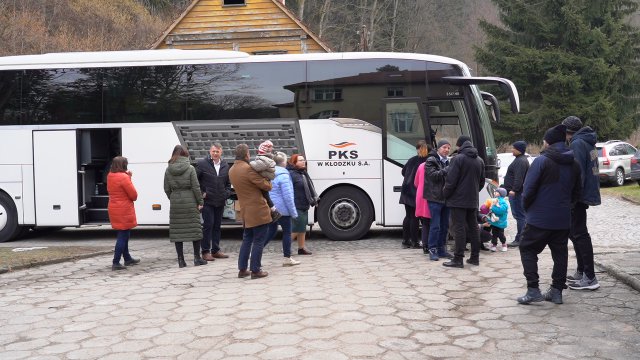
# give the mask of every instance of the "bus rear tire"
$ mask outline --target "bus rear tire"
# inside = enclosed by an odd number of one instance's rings
[[[323,233],[330,239],[339,241],[350,240],[358,240],[365,236],[370,229],[374,218],[374,212],[373,207],[369,198],[365,193],[357,188],[342,186],[330,190],[321,197],[318,207],[317,212],[318,221]]]
[[[0,242],[6,242],[15,239],[21,233],[22,227],[18,225],[17,210],[15,205],[11,198],[6,194],[0,191]]]

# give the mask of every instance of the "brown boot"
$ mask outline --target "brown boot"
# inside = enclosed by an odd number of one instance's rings
[[[239,270],[238,276],[239,278],[243,278],[247,277],[251,275],[251,272],[248,270]]]
[[[222,251],[219,251],[211,255],[214,258],[218,259],[225,258],[229,258],[229,255],[223,253]]]
[[[202,258],[207,261],[214,261],[215,259],[212,255],[212,254],[208,252],[204,252],[202,255]]]
[[[260,270],[261,271],[255,272],[251,272],[251,279],[263,278],[264,277],[268,276],[268,272]]]

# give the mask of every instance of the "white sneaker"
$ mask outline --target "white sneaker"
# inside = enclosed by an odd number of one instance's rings
[[[492,252],[496,252],[497,249],[495,245],[492,244],[490,247],[490,251]]]
[[[507,244],[505,243],[506,244],[502,244],[501,250],[502,252],[506,252],[508,248]]]
[[[283,265],[284,266],[290,266],[299,265],[300,263],[301,262],[297,261],[290,257],[286,258],[284,258]]]

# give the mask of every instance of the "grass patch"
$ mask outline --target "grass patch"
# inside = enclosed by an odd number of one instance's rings
[[[626,182],[624,186],[617,187],[607,186],[609,187],[601,186],[601,194],[606,195],[612,196],[620,198],[625,198],[640,204],[640,187],[636,181],[631,182]]]
[[[113,247],[65,246],[54,246],[41,249],[37,249],[25,251],[13,251],[14,248],[4,247],[0,247],[0,270],[5,269],[11,270],[16,267],[25,267],[58,262],[91,256],[105,253],[113,250]]]

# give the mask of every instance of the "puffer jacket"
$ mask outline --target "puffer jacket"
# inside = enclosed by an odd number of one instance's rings
[[[540,154],[532,163],[525,180],[523,195],[523,205],[526,215],[526,223],[542,229],[553,230],[565,230],[570,228],[571,209],[579,199],[581,191],[580,168],[574,158],[573,152],[562,141],[551,145]]]
[[[127,173],[123,172],[119,172],[115,173],[109,172],[107,178],[107,190],[109,195],[108,212],[109,218],[113,229],[118,230],[128,230],[137,226],[137,222],[134,204],[133,202],[137,200],[138,194],[131,180],[131,176]]]
[[[203,199],[195,168],[190,165],[188,158],[184,157],[180,157],[173,163],[169,164],[165,172],[164,183],[164,190],[170,200],[170,242],[177,242],[198,241],[202,239],[202,229],[200,219],[200,214],[197,207],[199,205],[203,205]]]
[[[424,189],[423,197],[429,201],[427,202],[432,202],[445,203],[445,198],[443,193],[443,189],[448,169],[442,163],[436,150],[432,150],[427,156],[425,164]]]
[[[285,168],[280,166],[276,166],[275,171],[275,177],[272,183],[272,189],[270,192],[270,197],[276,208],[283,216],[290,216],[294,218],[298,216],[294,200],[294,193],[293,186],[289,171]]]
[[[479,191],[485,186],[485,181],[484,162],[478,155],[477,149],[473,147],[470,141],[465,141],[459,149],[458,155],[451,159],[443,191],[446,201],[446,205],[449,207],[472,209],[478,207],[479,199]]]
[[[250,166],[257,172],[262,176],[270,180],[273,180],[275,176],[275,161],[267,156],[257,155],[254,161],[250,161]]]
[[[584,204],[592,206],[601,204],[599,173],[598,156],[598,152],[595,146],[597,140],[597,136],[594,130],[589,127],[584,127],[573,135],[569,147],[573,151],[574,157],[579,166],[581,171],[582,193],[581,197],[578,201]]]
[[[504,197],[498,197],[496,203],[493,204],[490,209],[493,214],[498,217],[498,221],[489,221],[490,225],[503,229],[507,228],[508,222],[508,213],[509,207],[507,202]]]

